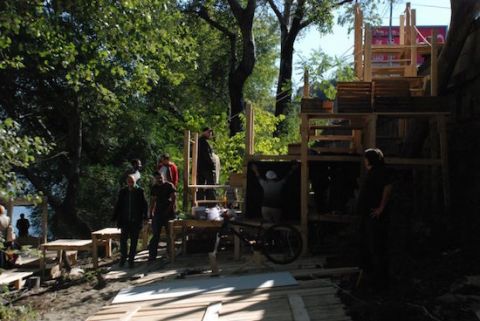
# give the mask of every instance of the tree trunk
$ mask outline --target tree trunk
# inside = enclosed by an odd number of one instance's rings
[[[230,131],[230,136],[234,135],[242,130],[242,126],[238,114],[244,112],[244,104],[243,93],[245,82],[252,73],[256,62],[255,45],[253,31],[253,21],[256,4],[256,0],[249,0],[245,9],[244,10],[236,0],[228,0],[241,32],[242,40],[242,59],[229,78],[229,86],[231,110]]]
[[[83,127],[79,103],[75,100],[74,109],[71,115],[68,134],[69,144],[69,150],[68,148],[69,158],[68,183],[64,199],[60,208],[54,213],[57,217],[58,226],[57,235],[63,237],[81,237],[85,238],[90,236],[90,228],[78,217],[77,206],[78,195],[80,183],[80,169],[82,152],[83,136]]]
[[[286,114],[287,109],[291,102],[292,92],[292,83],[293,61],[294,42],[297,35],[292,35],[292,32],[289,33],[286,29],[282,28],[281,33],[281,42],[280,63],[279,74],[277,84],[277,88],[275,112],[275,116],[278,116],[282,114]]]
[[[446,43],[440,55],[438,63],[438,70],[439,94],[445,94],[447,90],[448,82],[453,71],[466,39],[469,34],[472,22],[480,15],[480,1],[476,0],[451,0],[451,10],[452,8],[451,20]]]

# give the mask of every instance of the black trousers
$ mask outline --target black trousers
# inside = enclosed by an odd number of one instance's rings
[[[162,227],[164,227],[167,235],[168,235],[168,218],[165,218],[165,214],[163,213],[161,214],[155,214],[152,221],[152,236],[149,242],[148,248],[149,252],[149,259],[152,260],[156,259],[158,251],[158,245],[160,238],[161,231]]]
[[[197,185],[215,185],[215,171],[213,170],[199,170],[197,174]],[[216,194],[214,189],[199,189],[197,193],[197,199],[200,200],[215,200],[216,198]]]
[[[127,258],[127,252],[128,254],[128,258],[129,262],[134,262],[138,240],[141,228],[137,226],[126,226],[121,228],[120,243],[121,262],[125,262]],[[128,252],[128,239],[130,239],[130,248]]]
[[[389,216],[387,213],[383,213],[379,219],[366,216],[362,218],[361,230],[362,242],[362,267],[368,276],[369,275],[374,283],[373,286],[384,287],[388,287],[389,275],[389,261],[388,248]]]

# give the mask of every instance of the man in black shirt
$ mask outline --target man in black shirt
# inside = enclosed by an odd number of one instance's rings
[[[198,151],[197,174],[197,185],[214,185],[216,180],[215,177],[215,162],[213,156],[213,151],[208,141],[210,139],[213,137],[213,131],[210,127],[203,128],[202,134],[198,141]],[[197,199],[202,200],[206,198],[208,200],[215,200],[216,198],[215,189],[199,189],[197,195]]]
[[[149,214],[152,221],[152,237],[148,245],[149,253],[149,261],[152,261],[156,259],[158,248],[158,244],[162,227],[165,227],[166,232],[168,235],[168,221],[174,218],[176,207],[176,190],[173,184],[165,179],[159,172],[155,172],[154,176],[156,180],[156,184],[152,186],[151,193]]]
[[[357,206],[357,212],[361,217],[362,254],[363,268],[366,274],[371,276],[377,287],[385,289],[388,285],[388,272],[389,268],[388,247],[389,213],[389,202],[392,190],[392,176],[389,170],[385,167],[383,153],[378,149],[369,149],[365,151],[364,161],[367,172],[366,176],[360,189]]]
[[[20,219],[17,220],[16,226],[18,230],[19,234],[19,237],[24,237],[28,236],[28,232],[30,225],[29,220],[24,217],[26,216],[22,213],[21,215],[20,213]]]

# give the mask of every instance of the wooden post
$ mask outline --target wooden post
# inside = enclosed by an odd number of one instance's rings
[[[406,15],[405,20],[406,24],[405,25],[405,35],[404,33],[405,38],[404,40],[405,48],[401,57],[402,59],[406,59],[410,57],[411,47],[410,49],[411,43],[411,6],[410,2],[407,2],[406,5],[406,11],[405,9]],[[411,69],[411,65],[412,61],[411,61],[406,65],[408,65],[405,70],[409,73],[405,75],[409,75]]]
[[[437,96],[438,94],[438,66],[437,45],[437,30],[434,28],[432,28],[431,51],[431,75],[430,79],[431,83],[431,96]]]
[[[365,43],[364,62],[365,66],[364,67],[364,75],[363,80],[368,82],[372,80],[372,30],[370,25],[366,23],[365,28]]]
[[[411,31],[410,35],[411,39],[410,41],[411,49],[410,53],[411,55],[411,69],[410,76],[417,76],[417,40],[416,42],[417,35],[416,28],[415,30],[416,24],[416,10],[412,8],[411,13],[411,27],[410,25]]]
[[[42,243],[46,243],[47,242],[48,232],[48,201],[47,197],[45,197],[43,198],[42,207]]]
[[[365,148],[375,148],[376,146],[376,133],[377,121],[378,117],[376,114],[372,114],[368,116],[368,121],[366,134],[365,141]]]
[[[399,40],[399,44],[402,45],[406,44],[405,43],[405,15],[401,15],[400,18],[400,31],[399,36],[400,36]]]
[[[440,149],[440,153],[442,168],[442,173],[443,191],[445,210],[448,211],[450,207],[450,185],[449,174],[448,165],[449,167],[448,159],[447,134],[446,117],[442,115],[437,115],[437,125],[439,137]]]
[[[10,219],[10,223],[13,227],[14,226],[13,217],[14,201],[13,199],[9,199],[7,204],[6,212],[7,210],[7,215]]]
[[[194,133],[194,139],[192,151],[192,172],[191,170],[192,175],[191,179],[192,185],[197,185],[197,177],[198,149],[198,133]],[[198,206],[197,201],[197,189],[195,188],[193,189],[192,190],[192,202],[193,206]],[[187,188],[189,189],[188,185]]]
[[[185,129],[184,134],[183,157],[184,161],[183,178],[183,208],[185,213],[189,212],[188,211],[188,200],[189,188],[190,162],[190,131]]]
[[[245,135],[246,143],[245,141],[246,147],[246,152],[247,156],[247,160],[249,155],[250,156],[254,155],[254,111],[252,106],[251,103],[247,103],[246,106],[246,137]]]
[[[303,93],[303,97],[306,98],[310,97],[309,77],[309,73],[307,68],[305,68],[304,71],[304,82]]]
[[[306,254],[308,247],[308,205],[309,185],[308,160],[308,152],[309,130],[309,119],[308,114],[301,114],[301,216],[300,229],[304,246],[303,247],[302,254]]]
[[[91,235],[92,239],[92,258],[93,268],[96,269],[98,268],[98,240],[96,235],[92,233]]]
[[[363,40],[363,33],[362,29],[363,23],[363,14],[358,3],[355,6],[355,11],[354,34],[354,62],[355,74],[359,80],[363,79],[363,60],[362,62],[363,54],[362,55],[363,48],[362,44]]]

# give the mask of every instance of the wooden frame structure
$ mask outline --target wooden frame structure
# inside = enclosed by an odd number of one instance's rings
[[[6,204],[7,215],[10,217],[11,224],[13,224],[12,220],[13,218],[13,208],[16,206],[38,206],[37,202],[23,198],[13,198],[5,200],[0,200]],[[47,198],[43,197],[40,205],[42,209],[42,220],[41,235],[41,239],[42,243],[47,242],[48,228],[48,205]]]

